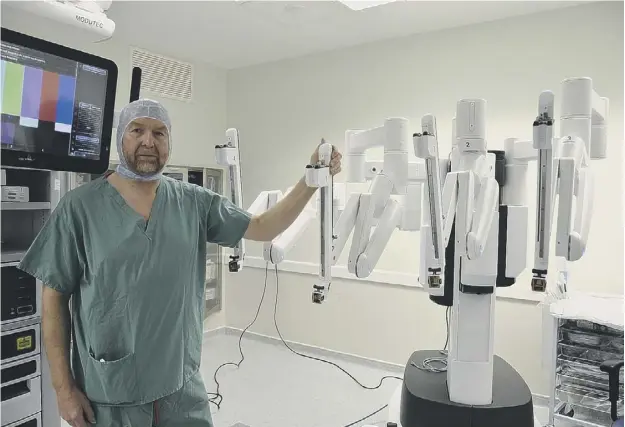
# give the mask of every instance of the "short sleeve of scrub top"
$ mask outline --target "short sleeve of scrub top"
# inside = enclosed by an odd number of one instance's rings
[[[226,198],[203,187],[198,186],[199,198],[206,206],[207,219],[207,242],[214,243],[231,248],[236,246],[244,236],[251,219],[251,214],[238,207]]]
[[[80,283],[83,271],[81,256],[81,249],[72,218],[71,199],[66,196],[60,202],[48,219],[18,266],[23,271],[38,279],[46,286],[66,295],[72,294]]]

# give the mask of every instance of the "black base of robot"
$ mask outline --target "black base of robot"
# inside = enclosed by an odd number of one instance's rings
[[[400,421],[402,427],[534,427],[534,420],[532,396],[528,386],[520,375],[506,362],[498,356],[494,356],[493,402],[489,405],[473,406],[450,402],[447,387],[447,374],[425,371],[412,365],[422,366],[423,360],[429,357],[441,357],[440,352],[435,350],[415,351],[410,358],[405,370],[401,398]]]

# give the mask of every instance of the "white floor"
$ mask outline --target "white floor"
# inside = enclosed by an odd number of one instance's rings
[[[239,369],[231,366],[221,369],[218,378],[221,385],[220,392],[225,396],[220,411],[213,410],[215,427],[230,427],[238,422],[253,427],[340,427],[356,421],[387,403],[399,384],[398,380],[386,379],[380,389],[371,391],[363,389],[345,374],[333,366],[295,355],[282,345],[263,342],[253,338],[244,338],[242,347],[246,358]],[[225,362],[239,359],[237,336],[221,335],[207,339],[204,346],[202,371],[208,392],[215,392],[213,376],[216,367]],[[368,387],[376,386],[384,375],[397,375],[399,374],[337,359],[331,359]],[[360,425],[383,423],[385,410]]]
[[[372,391],[364,390],[337,368],[323,363],[303,358],[292,353],[280,343],[273,344],[251,337],[242,340],[245,359],[240,368],[230,366],[221,369],[218,378],[221,385],[220,392],[225,396],[220,411],[213,410],[214,427],[231,427],[239,423],[252,427],[343,427],[367,415],[388,403],[399,384],[398,380],[386,379],[380,389]],[[208,338],[204,345],[202,372],[208,393],[216,391],[213,376],[216,367],[225,362],[239,360],[238,336],[220,335]],[[401,376],[401,372],[395,372],[316,354],[307,353],[337,363],[367,386],[376,386],[384,375]],[[378,414],[354,426],[374,425],[386,426],[386,409]],[[546,408],[536,407],[536,415],[542,424],[546,423]]]
[[[228,366],[220,370],[218,377],[221,386],[220,391],[224,398],[220,409],[213,407],[213,420],[216,427],[343,427],[369,414],[388,402],[398,385],[398,380],[386,380],[378,390],[370,391],[362,389],[347,376],[333,366],[300,357],[292,353],[280,343],[273,344],[252,337],[243,339],[242,343],[245,360],[239,368]],[[201,369],[208,393],[217,389],[213,379],[214,371],[221,363],[239,361],[238,336],[221,334],[205,339]],[[334,358],[330,360],[343,367],[366,386],[376,386],[382,376],[399,374],[362,364]],[[386,410],[354,426],[374,425],[385,426]],[[545,408],[537,408],[536,413],[541,423],[545,423]]]

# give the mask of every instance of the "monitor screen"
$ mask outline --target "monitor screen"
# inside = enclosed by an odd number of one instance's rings
[[[2,164],[9,166],[91,173],[102,173],[108,168],[117,77],[117,67],[112,61],[2,28],[1,46],[1,83],[0,98],[1,120],[0,139],[2,150]]]

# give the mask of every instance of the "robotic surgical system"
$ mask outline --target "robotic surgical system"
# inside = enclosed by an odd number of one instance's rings
[[[418,231],[421,219],[420,203],[422,186],[426,178],[423,163],[409,162],[408,155],[410,140],[410,132],[407,119],[402,118],[390,118],[381,126],[366,130],[348,130],[346,134],[348,174],[346,184],[372,182],[368,193],[352,193],[347,202],[343,207],[345,184],[334,183],[329,172],[332,145],[323,141],[319,148],[319,163],[306,165],[305,177],[307,185],[320,188],[315,201],[310,203],[291,226],[271,242],[264,243],[263,258],[268,262],[279,264],[315,218],[319,217],[320,231],[320,268],[319,279],[312,290],[312,302],[323,303],[331,283],[331,267],[336,264],[350,236],[353,235],[348,260],[348,271],[357,277],[364,278],[371,274],[394,230]],[[216,162],[229,168],[231,201],[241,207],[241,175],[238,130],[229,128],[226,133],[226,143],[215,146]],[[275,205],[284,195],[280,190],[262,191],[248,210],[254,214],[259,214]],[[230,256],[229,271],[234,272],[241,270],[245,252],[242,241]],[[384,147],[384,158],[382,162],[366,161],[366,151],[377,147]]]
[[[551,227],[557,199],[555,256],[569,262],[580,259],[586,248],[591,218],[593,189],[590,160],[606,158],[608,100],[597,95],[590,78],[573,78],[562,81],[560,121],[560,137],[553,137],[554,115],[554,94],[548,90],[540,94],[537,117],[533,123],[533,141],[506,138],[503,150],[488,150],[486,140],[486,100],[465,99],[458,101],[452,127],[452,149],[447,159],[439,159],[436,120],[431,114],[422,117],[421,132],[413,135],[413,147],[420,162],[409,162],[408,157],[409,132],[407,119],[391,118],[378,128],[346,132],[347,183],[372,182],[367,193],[351,193],[344,209],[337,209],[328,168],[332,145],[321,145],[319,164],[306,166],[307,185],[320,187],[317,205],[320,222],[320,273],[312,295],[313,303],[323,302],[331,284],[331,271],[352,234],[347,270],[359,278],[369,277],[394,230],[421,231],[419,281],[435,303],[451,308],[449,351],[443,359],[437,350],[415,351],[406,365],[399,405],[389,405],[389,419],[405,427],[500,427],[534,427],[532,396],[528,386],[512,366],[494,354],[494,320],[496,288],[512,286],[526,267],[528,220],[526,181],[530,161],[537,160],[537,189],[535,258],[531,288],[535,291],[546,291]],[[284,259],[284,254],[315,216],[314,208],[309,207],[284,234],[265,246],[264,258],[277,264]],[[228,156],[217,153],[218,163],[230,165],[234,201],[240,202],[240,181],[232,178],[238,167],[238,137],[236,131],[228,130],[228,144],[216,148],[233,154]],[[279,200],[281,192],[263,192],[251,207],[254,212],[268,208]],[[369,148],[384,147],[384,162],[365,161],[365,153]],[[441,360],[447,368],[435,370],[425,368],[427,360]],[[243,251],[240,247],[230,264],[242,261]]]
[[[553,138],[554,96],[549,90],[540,94],[538,116],[533,124],[533,142],[506,139],[504,151],[486,150],[486,101],[479,99],[468,99],[457,102],[453,147],[445,179],[440,181],[437,141],[431,118],[425,116],[422,133],[414,136],[415,153],[426,161],[427,186],[424,199],[426,213],[421,235],[421,283],[436,303],[451,307],[449,351],[446,360],[446,375],[423,368],[425,359],[436,357],[436,351],[414,351],[406,366],[402,388],[399,420],[402,427],[475,426],[531,427],[535,425],[531,393],[523,378],[508,364],[494,353],[494,314],[496,287],[512,286],[525,267],[528,209],[526,205],[525,182],[529,161],[538,159],[536,252],[532,290],[545,292],[551,221],[557,194],[556,256],[571,262],[580,259],[585,250],[589,231],[593,193],[590,160],[605,158],[608,100],[597,95],[589,78],[573,78],[562,81],[560,138]]]

